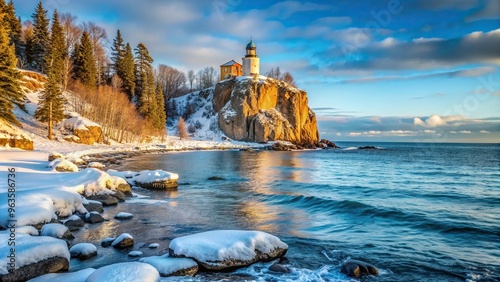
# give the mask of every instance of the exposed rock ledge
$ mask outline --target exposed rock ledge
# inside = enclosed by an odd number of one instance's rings
[[[255,142],[265,142],[278,140],[287,141],[300,145],[309,144],[316,145],[319,140],[319,135],[315,113],[308,106],[308,100],[306,92],[281,81],[269,78],[265,79],[254,79],[250,77],[238,77],[217,83],[214,90],[213,109],[219,116],[219,128],[230,138],[235,140]]]

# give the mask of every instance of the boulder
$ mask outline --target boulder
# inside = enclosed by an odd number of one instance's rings
[[[53,152],[48,155],[48,161],[50,162],[56,159],[64,159],[64,157],[61,153],[55,152]]]
[[[207,270],[212,270],[216,271],[232,269],[247,266],[253,263],[260,261],[266,262],[285,255],[288,249],[288,245],[284,243],[278,238],[265,232],[257,231],[229,230],[218,230],[205,232],[176,238],[170,242],[169,249],[169,253],[170,257],[186,257],[194,259],[200,266]]]
[[[122,249],[132,247],[134,244],[134,239],[131,235],[127,233],[123,233],[112,242],[111,246],[112,246],[115,248]]]
[[[100,213],[104,211],[102,202],[91,200],[87,200],[88,203],[87,204],[83,204],[87,211],[90,212],[95,211],[99,213]]]
[[[61,239],[66,239],[71,240],[75,238],[72,234],[67,227],[59,223],[49,223],[44,225],[43,225],[40,231],[40,235],[43,236],[48,236]]]
[[[331,148],[340,148],[337,145],[329,140],[325,139],[322,139],[318,142],[321,144],[326,147]]]
[[[345,261],[342,266],[341,268],[341,272],[348,276],[357,278],[368,275],[372,275],[376,276],[378,275],[378,271],[376,267],[368,263],[362,261],[350,259],[346,261]]]
[[[113,238],[109,237],[108,238],[104,238],[101,242],[101,246],[103,247],[107,247],[111,246],[114,241],[117,238]]]
[[[274,272],[285,273],[290,273],[291,271],[287,267],[282,265],[283,264],[275,263],[269,267],[269,270]]]
[[[269,78],[265,80],[248,78],[249,79],[233,79],[222,81],[215,86],[213,100],[213,110],[218,113],[219,127],[229,138],[242,141],[261,142],[280,140],[289,141],[295,144],[317,144],[319,140],[316,117],[314,113],[308,106],[308,100],[306,92],[284,82]]]
[[[132,197],[133,195],[131,190],[131,186],[128,184],[119,184],[116,188],[117,191],[119,191],[125,195],[125,197]]]
[[[210,177],[206,180],[215,181],[225,180],[225,178],[217,176],[212,176]]]
[[[55,273],[59,272],[68,271],[69,267],[69,260],[63,257],[54,257],[43,260],[30,264],[17,268],[5,275],[0,275],[0,281],[26,281],[33,278],[49,273]]]
[[[157,269],[161,277],[178,276],[194,276],[198,271],[198,264],[194,260],[187,258],[172,258],[167,255],[157,256],[147,257],[139,259],[139,262],[147,263],[151,265]]]
[[[81,260],[85,260],[92,257],[97,255],[97,249],[93,244],[87,243],[80,243],[73,246],[69,249],[72,258],[77,258]]]
[[[87,168],[95,168],[101,170],[103,170],[106,166],[103,164],[99,162],[90,162],[89,164],[88,162]]]
[[[84,226],[84,221],[79,217],[75,215],[74,215],[63,221],[63,224],[71,231],[75,231]]]
[[[125,195],[121,192],[117,190],[118,191],[115,191],[111,194],[110,195],[118,200],[118,202],[124,202],[125,200]]]
[[[372,150],[379,149],[375,146],[360,146],[362,147],[358,147],[358,149],[363,150]]]
[[[133,214],[124,212],[121,212],[114,216],[115,219],[126,220],[131,219],[133,218]]]
[[[106,194],[101,194],[97,195],[93,195],[86,198],[88,199],[100,202],[103,206],[108,206],[117,205],[118,203],[118,202],[117,198],[113,197],[112,195]]]
[[[88,223],[94,224],[95,223],[99,223],[104,221],[104,218],[97,212],[93,211],[84,215],[84,216],[83,220]]]
[[[85,282],[104,282],[102,281],[111,282],[134,281],[149,282],[160,282],[160,276],[157,270],[152,266],[148,264],[139,262],[122,262],[101,267],[88,276]]]

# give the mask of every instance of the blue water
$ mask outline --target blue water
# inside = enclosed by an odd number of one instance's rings
[[[259,264],[233,273],[201,274],[196,279],[204,280],[321,281],[351,281],[340,273],[340,264],[349,257],[373,263],[381,272],[380,276],[363,279],[370,281],[500,281],[500,145],[466,144],[370,143],[380,148],[376,150],[356,150],[358,146],[368,144],[338,143],[344,149],[289,152],[257,151],[252,153],[235,151],[209,151],[140,155],[126,161],[119,169],[126,170],[161,169],[179,173],[181,185],[177,192],[138,191],[162,202],[146,205],[134,204],[139,224],[141,219],[161,223],[161,229],[154,229],[155,223],[137,231],[154,238],[172,238],[196,232],[218,229],[256,229],[275,234],[289,245],[287,266],[294,271],[290,274],[278,274],[267,271],[267,264]],[[210,176],[223,177],[222,181],[207,181]]]

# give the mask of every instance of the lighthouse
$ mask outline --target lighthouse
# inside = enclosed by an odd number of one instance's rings
[[[245,57],[242,58],[243,68],[243,75],[246,76],[255,75],[259,75],[260,65],[260,60],[256,52],[256,46],[252,39],[246,46],[246,53]]]

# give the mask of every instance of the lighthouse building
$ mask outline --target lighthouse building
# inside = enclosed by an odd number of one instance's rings
[[[255,75],[259,75],[260,67],[260,60],[256,52],[256,46],[255,44],[252,40],[247,44],[246,49],[246,53],[245,57],[242,58],[243,66],[243,75],[246,76]]]

